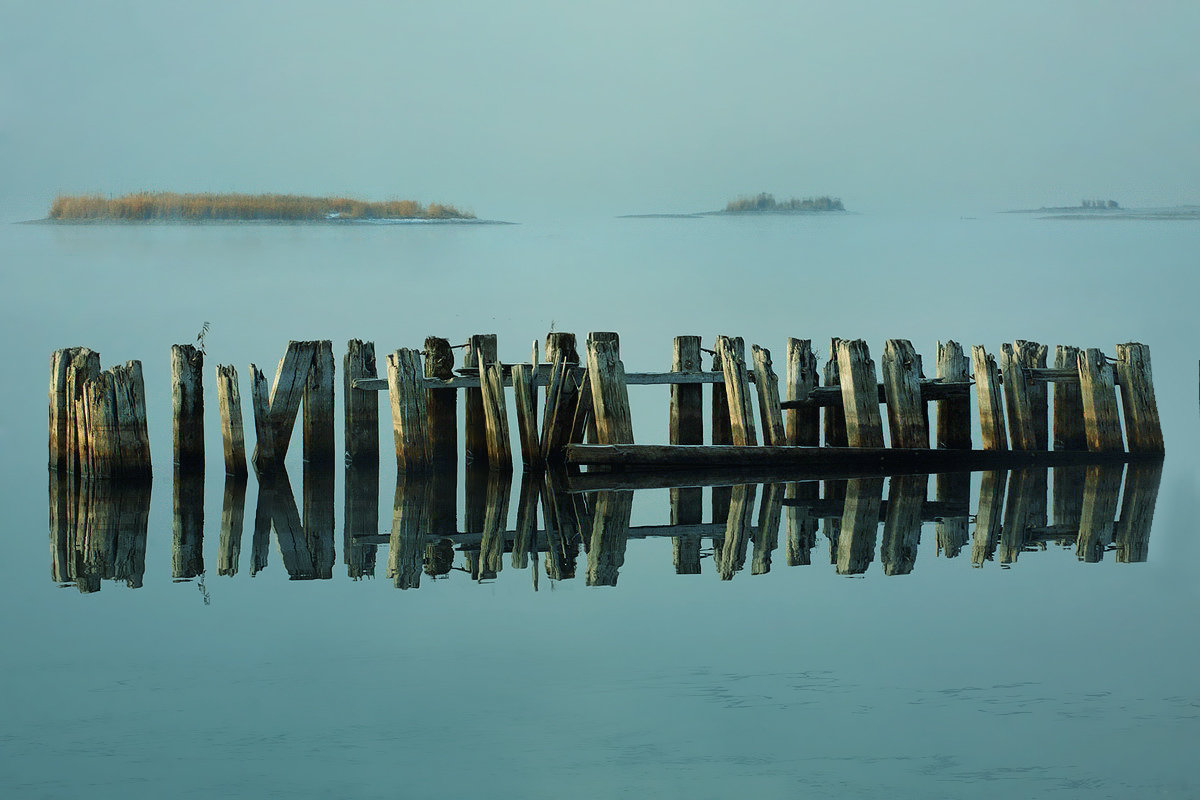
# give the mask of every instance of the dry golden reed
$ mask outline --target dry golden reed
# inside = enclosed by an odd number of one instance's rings
[[[142,192],[111,198],[99,195],[59,196],[54,199],[49,216],[51,220],[177,220],[192,221],[215,220],[278,220],[295,221],[341,219],[474,219],[474,215],[444,204],[434,203],[426,205],[410,200],[371,202],[351,198],[272,194],[186,194],[163,192]]]

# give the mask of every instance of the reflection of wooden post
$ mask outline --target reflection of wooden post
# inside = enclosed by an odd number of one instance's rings
[[[347,342],[347,350],[343,363],[344,419],[344,434],[346,458],[350,464],[377,464],[379,459],[379,392],[354,388],[353,383],[356,379],[372,379],[378,377],[374,343],[354,339]]]
[[[1084,417],[1081,392],[1078,382],[1059,381],[1054,384],[1053,417],[1053,441],[1055,450],[1085,450],[1087,446],[1083,423]],[[1071,346],[1057,345],[1055,357],[1055,369],[1077,370],[1079,348]]]
[[[732,487],[731,500],[720,556],[715,555],[720,580],[731,580],[736,572],[743,568],[751,534],[754,500],[756,484],[740,484]]]
[[[939,553],[948,558],[956,557],[968,540],[968,517],[945,517],[936,522],[936,539]],[[935,493],[938,501],[963,503],[964,507],[969,504],[971,492],[971,473],[967,472],[939,473],[935,478]]]
[[[172,578],[178,580],[187,580],[204,573],[203,543],[204,504],[203,500],[204,474],[202,470],[186,470],[178,469],[174,471],[173,494],[173,527]]]
[[[545,558],[546,575],[552,580],[568,579],[575,577],[575,561],[582,532],[577,528],[569,497],[559,485],[558,480],[552,473],[547,473],[542,489],[543,495],[543,504],[547,541],[547,552]]]
[[[149,480],[115,481],[85,478],[79,482],[70,557],[72,561],[71,577],[83,593],[99,591],[101,579],[123,581],[131,588],[140,588],[143,582],[151,486]]]
[[[818,499],[820,486],[817,481],[808,481],[801,483],[791,483],[787,485],[785,498],[794,502],[786,507],[787,531],[787,566],[811,565],[811,551],[816,543],[816,532],[819,526],[819,520],[811,514],[811,508],[798,505],[801,501]]]
[[[974,345],[971,350],[980,416],[980,422],[983,450],[1007,450],[1008,446],[1002,390],[998,377],[995,359],[992,355],[988,354],[982,345]]]
[[[920,539],[922,510],[926,499],[928,484],[928,475],[906,475],[889,478],[888,505],[881,548],[881,559],[885,575],[901,575],[911,573],[914,566]]]
[[[1078,528],[1081,516],[1086,467],[1075,465],[1053,467],[1053,525],[1065,528]]]
[[[378,530],[379,504],[379,461],[366,461],[357,465],[351,463],[346,466],[344,490],[344,524],[343,557],[347,567],[348,577],[355,581],[375,574],[377,545],[356,542],[356,537],[376,534]]]
[[[313,356],[304,387],[303,402],[303,458],[306,463],[331,467],[336,461],[334,438],[334,375],[335,367],[331,340],[311,341]]]
[[[979,505],[977,511],[971,558],[972,567],[981,567],[985,561],[992,560],[1002,527],[1002,518],[1006,477],[1006,471],[988,471],[981,474]]]
[[[270,549],[270,538],[274,505],[274,491],[275,479],[272,474],[259,474],[252,542],[250,576],[255,576],[267,567]]]
[[[174,463],[184,469],[204,465],[203,412],[204,411],[202,374],[204,354],[192,345],[171,345]]]
[[[770,573],[772,552],[778,547],[778,536],[783,506],[784,484],[765,484],[759,512],[759,521],[753,537],[754,546],[751,571],[754,575]]]
[[[633,491],[599,491],[596,496],[588,557],[587,586],[616,586],[619,570],[624,561],[633,497]]]
[[[838,561],[839,542],[841,537],[842,516],[838,515],[824,518],[822,526],[822,531],[829,544],[829,556],[830,564],[836,565]],[[848,480],[842,479],[824,480],[824,500],[840,503],[843,509],[848,487]]]
[[[1127,467],[1120,517],[1116,527],[1117,563],[1145,562],[1148,556],[1148,543],[1162,472],[1162,461],[1149,463],[1132,461]]]
[[[71,522],[74,512],[71,507],[77,502],[74,478],[60,473],[55,468],[49,471],[49,531],[51,550],[51,576],[53,581],[60,584],[74,581],[74,567],[73,546],[74,532]],[[65,429],[62,440],[65,446]]]
[[[864,574],[873,559],[881,506],[883,478],[856,478],[847,481],[846,498],[841,523],[837,552],[837,574],[842,575]],[[848,372],[843,361],[843,375]]]
[[[825,407],[824,420],[824,439],[826,447],[847,446],[847,429],[844,404],[840,394],[831,405]],[[823,381],[825,386],[830,387],[842,385],[838,357],[838,352],[842,339],[833,336],[830,346],[830,357],[823,370]]]
[[[1019,469],[1011,472],[1009,476],[1007,495],[1004,512],[1004,521],[998,548],[1000,564],[1007,565],[1016,562],[1024,547],[1028,527],[1030,527],[1029,517],[1030,507],[1034,500],[1033,488],[1035,484],[1034,469]]]
[[[1113,371],[1099,350],[1092,348],[1079,353],[1077,361],[1084,414],[1084,423],[1088,449],[1093,452],[1118,452],[1123,450],[1122,438],[1115,391]]]
[[[427,412],[426,397],[420,351],[402,348],[387,357],[387,367],[393,431],[398,470],[405,473],[423,473],[429,468],[429,442],[426,433]]]
[[[1104,551],[1113,540],[1114,528],[1118,497],[1120,491],[1123,465],[1089,465],[1086,469],[1076,548],[1077,559],[1091,564],[1101,561]]]
[[[1149,347],[1139,343],[1117,344],[1117,363],[1116,368],[1119,379],[1130,452],[1147,453],[1161,453],[1165,451],[1160,421],[1153,387]]]
[[[426,512],[428,507],[428,484],[423,480],[402,474],[398,479],[394,498],[392,528],[389,545],[388,576],[398,589],[419,589],[425,549]]]
[[[786,445],[783,416],[778,387],[778,378],[773,369],[770,351],[757,345],[752,345],[752,352],[755,368],[756,388],[759,402],[760,418],[763,434],[763,445]]]
[[[243,533],[246,490],[247,482],[245,476],[226,476],[223,497],[218,559],[218,574],[224,576],[234,576],[238,573],[241,542]]]
[[[281,467],[272,477],[273,490],[272,495],[271,520],[283,565],[291,580],[310,580],[319,576],[318,566],[306,535],[300,510],[297,505],[287,472]]]
[[[484,522],[479,554],[479,579],[494,579],[502,569],[511,485],[511,473],[504,470],[491,470],[488,475],[486,491],[486,504]]]
[[[528,567],[528,557],[531,550],[536,553],[537,510],[540,493],[540,477],[525,473],[521,480],[516,518],[515,535],[512,551],[511,564],[516,569],[524,569]]]
[[[225,468],[226,474],[232,476],[246,476],[247,470],[243,422],[237,372],[234,366],[218,365],[216,369],[217,379],[217,390],[222,434]]]
[[[488,463],[486,421],[483,399],[482,389],[469,388],[464,390],[465,446],[467,463],[486,467]],[[487,365],[497,362],[497,338],[495,334],[472,335],[468,341],[463,358],[463,364],[470,368],[476,367],[481,361]]]
[[[884,447],[875,363],[871,360],[867,345],[863,340],[839,341],[837,352],[843,402],[846,418],[847,440],[850,447]]]
[[[620,357],[618,335],[610,332],[589,332],[587,347],[588,370],[592,397],[592,409],[596,422],[598,444],[632,444],[634,440],[633,430],[624,370]]]
[[[937,401],[937,418],[936,447],[948,449],[971,449],[972,443],[971,407],[969,394],[965,394],[961,397],[951,398]],[[952,340],[938,343],[937,369],[936,374],[938,380],[945,382],[967,382],[969,378],[969,362],[960,344]]]
[[[925,404],[921,395],[920,359],[910,341],[901,339],[889,339],[885,344],[881,365],[887,408],[891,447],[928,449],[930,442]]]
[[[811,347],[811,340],[789,338],[787,348],[786,399],[790,401],[808,401],[812,389],[818,385],[816,359]],[[806,408],[790,409],[785,413],[787,444],[796,445],[818,446],[820,442],[820,408],[814,405]]]
[[[303,498],[302,503],[304,536],[313,565],[315,579],[331,579],[334,561],[335,496],[333,468],[329,466],[324,468],[313,465],[305,467],[303,478]]]

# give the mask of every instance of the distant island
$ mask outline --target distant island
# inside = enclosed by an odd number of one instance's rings
[[[728,202],[722,210],[681,213],[658,213],[622,215],[618,218],[660,219],[665,218],[689,219],[710,216],[737,215],[805,215],[829,213],[846,213],[841,199],[826,196],[803,198],[790,198],[784,201],[777,200],[772,194],[764,192],[756,195],[740,196]]]
[[[352,198],[273,194],[195,194],[163,192],[142,192],[111,198],[98,195],[62,195],[55,198],[46,221],[71,222],[183,222],[192,223],[240,221],[328,222],[412,222],[439,221],[479,222],[472,213],[462,211],[453,206],[437,203],[424,204],[410,200],[371,202]]]
[[[1079,206],[1061,206],[1011,210],[1003,213],[1040,215],[1038,219],[1079,220],[1109,219],[1120,220],[1200,220],[1200,206],[1190,205],[1186,206],[1143,208],[1135,209],[1122,207],[1116,200],[1082,200]]]

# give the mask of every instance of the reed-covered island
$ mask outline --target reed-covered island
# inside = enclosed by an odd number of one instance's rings
[[[729,201],[720,213],[729,214],[798,214],[828,212],[845,212],[841,199],[827,196],[811,197],[802,199],[793,197],[779,202],[772,194],[763,192],[756,195],[741,196]]]
[[[176,222],[240,221],[331,222],[350,221],[476,221],[475,215],[447,204],[435,203],[424,204],[411,200],[366,201],[354,198],[275,194],[141,192],[115,197],[96,195],[59,195],[52,203],[48,221],[107,221],[130,222],[153,221]]]

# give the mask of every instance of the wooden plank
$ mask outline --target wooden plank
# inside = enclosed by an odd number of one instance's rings
[[[925,403],[949,400],[969,401],[971,394],[971,382],[967,380],[955,382],[946,382],[936,379],[918,378],[921,401]],[[823,386],[813,388],[805,401],[788,400],[781,402],[781,407],[786,411],[796,409],[825,408],[831,406],[842,407],[842,391],[840,386]],[[880,404],[887,403],[886,386],[882,383],[877,386],[877,397]],[[918,366],[921,361],[918,354]]]
[[[1025,369],[1026,387],[1032,418],[1033,441],[1035,449],[1049,449],[1048,423],[1048,387],[1046,383],[1033,379],[1033,370],[1046,370],[1048,346],[1025,340],[1015,340],[1014,351],[1018,361]]]
[[[890,339],[886,341],[881,363],[881,368],[886,397],[891,447],[907,448],[929,448],[929,435],[925,405],[921,398],[919,357],[910,341],[901,339]]]
[[[313,354],[304,388],[302,433],[303,437],[303,458],[306,463],[322,466],[332,466],[336,461],[334,410],[334,380],[335,364],[330,339],[310,342]]]
[[[1007,473],[1002,470],[984,472],[981,477],[979,500],[972,546],[971,561],[973,567],[982,567],[985,561],[992,561],[1002,527],[1005,488]]]
[[[225,471],[228,476],[247,476],[247,467],[240,393],[236,368],[231,365],[217,365],[216,370],[217,392],[221,425]]]
[[[755,367],[756,383],[764,445],[782,445],[787,444],[778,386],[778,378],[772,367],[770,351],[755,344],[751,348]]]
[[[757,446],[757,438],[754,420],[753,405],[750,394],[747,372],[744,356],[744,346],[739,339],[732,339],[728,337],[718,337],[716,344],[716,352],[720,355],[725,382],[725,395],[727,399],[730,422],[731,444],[745,446]]]
[[[1030,390],[1030,385],[1025,376],[1020,355],[1013,345],[1006,343],[1001,346],[1000,362],[1008,419],[1008,424],[1014,450],[1039,450],[1035,429],[1034,412]]]
[[[786,390],[786,401],[796,403],[805,403],[819,382],[816,358],[811,345],[811,340],[790,338],[787,345]],[[785,413],[786,433],[786,445],[820,445],[820,411],[817,406],[791,408]]]
[[[586,431],[594,425],[593,393],[589,376],[589,372],[585,370],[581,375],[576,387],[574,408],[571,417],[571,424],[566,444],[583,442]]]
[[[454,470],[457,463],[458,444],[457,390],[448,388],[429,388],[426,393],[427,415],[427,433],[430,443],[431,466],[438,470]],[[453,378],[454,362],[454,352],[448,339],[430,336],[425,339],[423,351],[423,365],[424,377],[428,380],[443,382]]]
[[[1081,562],[1094,563],[1101,561],[1104,552],[1114,539],[1114,527],[1122,476],[1122,465],[1105,464],[1086,467],[1076,545],[1076,555]]]
[[[883,486],[883,478],[856,478],[847,482],[845,505],[838,535],[836,569],[838,575],[853,575],[865,573],[874,556]]]
[[[422,473],[428,470],[430,462],[428,439],[425,432],[427,421],[426,389],[418,381],[423,369],[420,350],[402,348],[387,356],[387,370],[390,387],[389,391],[393,430],[398,470],[403,473]]]
[[[347,342],[347,350],[343,363],[344,413],[344,436],[346,460],[352,464],[365,464],[378,463],[379,457],[379,399],[376,394],[355,387],[355,381],[368,378],[374,379],[378,375],[374,343],[353,339]]]
[[[1148,544],[1162,473],[1163,465],[1161,459],[1141,462],[1132,462],[1127,466],[1120,515],[1116,528],[1115,536],[1117,548],[1116,559],[1117,563],[1134,563],[1147,561],[1148,555]]]
[[[171,357],[173,441],[174,463],[183,468],[203,467],[204,461],[203,413],[204,409],[202,372],[204,353],[190,345],[172,345],[170,352]]]
[[[510,432],[508,422],[507,411],[500,374],[500,367],[496,364],[486,365],[481,354],[478,362],[482,379],[482,396],[485,415],[485,424],[488,469],[512,472],[512,458]]]
[[[701,385],[672,384],[670,392],[669,440],[671,444],[703,444],[703,389]],[[672,373],[699,372],[702,368],[699,336],[676,336],[673,343]]]
[[[626,385],[683,385],[724,384],[724,374],[704,371],[693,373],[655,372],[642,372],[626,373]],[[481,387],[476,368],[466,375],[457,375],[447,380],[435,382],[427,379],[427,388],[472,389]],[[533,372],[533,383],[535,387],[549,386],[553,364],[541,363]],[[385,391],[387,387],[386,379],[363,378],[355,381],[354,387],[366,391]],[[953,387],[948,391],[940,391],[936,381],[929,381],[922,386],[924,399],[936,399],[954,394]],[[829,404],[833,400],[818,389],[814,395],[817,406]],[[504,386],[511,386],[511,365],[502,365]],[[757,379],[751,370],[747,375],[751,384]],[[581,367],[576,367],[576,374],[583,372]],[[457,372],[467,372],[466,368],[459,368]]]
[[[476,463],[482,466],[488,465],[487,430],[486,414],[483,401],[482,386],[478,388],[467,388],[464,394],[464,430],[466,460],[468,464]],[[497,362],[497,338],[495,334],[471,335],[464,352],[463,364],[478,368],[480,361],[489,364]]]
[[[974,345],[971,350],[980,416],[980,423],[983,449],[995,451],[1007,450],[1008,446],[1001,387],[994,357],[987,353],[983,345]]]
[[[1165,449],[1160,421],[1154,391],[1149,348],[1145,344],[1131,342],[1117,345],[1117,370],[1129,448],[1130,452],[1147,453],[1164,453]]]
[[[606,332],[593,332],[588,335],[587,350],[588,369],[590,380],[593,413],[595,418],[599,444],[627,444],[635,441],[623,366],[620,358],[618,337],[616,333]]]
[[[525,365],[515,365],[513,370],[514,400],[522,458],[525,468],[532,471],[544,467],[537,419],[537,396],[532,383],[531,368]]]
[[[972,449],[971,405],[969,391],[960,397],[937,400],[937,416],[936,447],[949,449]],[[939,382],[949,384],[967,384],[969,380],[969,361],[959,343],[952,340],[938,343],[936,377]]]
[[[911,573],[915,564],[920,537],[922,520],[922,510],[926,500],[928,485],[928,475],[906,475],[893,477],[889,481],[888,498],[881,545],[881,561],[885,575],[903,575]]]
[[[867,345],[864,340],[840,341],[837,346],[838,367],[841,384],[846,422],[847,442],[850,447],[869,447],[882,448],[884,444],[881,415],[877,398],[877,385],[875,364],[871,359]]]
[[[1072,383],[1060,382],[1054,383],[1053,417],[1053,431],[1054,449],[1059,450],[1085,450],[1087,445],[1083,421],[1084,417],[1081,392],[1078,380],[1078,360],[1079,348],[1065,345],[1057,345],[1055,357],[1055,369],[1068,370],[1075,379]]]
[[[846,420],[841,388],[841,379],[838,358],[838,349],[842,339],[835,337],[831,339],[830,357],[823,370],[823,382],[825,387],[836,390],[831,405],[825,407],[823,420],[824,442],[827,447],[848,447]]]
[[[1077,361],[1084,414],[1085,431],[1089,452],[1114,452],[1123,450],[1122,438],[1112,371],[1105,368],[1105,358],[1099,349],[1090,348],[1079,353]]]

